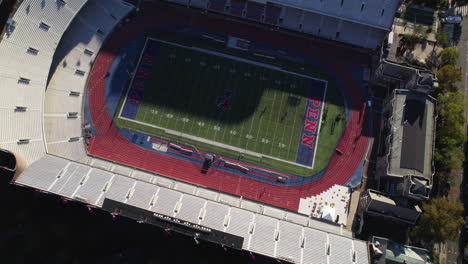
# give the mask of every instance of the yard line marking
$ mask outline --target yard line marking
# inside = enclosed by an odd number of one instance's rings
[[[274,96],[270,106],[271,109],[275,109],[274,107],[276,100],[277,95],[276,90],[272,90],[274,91]],[[272,144],[273,142],[272,146],[271,144],[269,151],[269,154],[272,155],[273,150],[274,146],[273,148],[275,138],[275,134],[276,130],[273,134]],[[270,122],[273,121],[273,122],[276,120],[269,120]]]
[[[293,138],[294,132],[297,131],[296,124],[296,119],[297,109],[300,107],[295,107],[293,117],[293,132],[292,132],[290,137],[288,151],[286,160],[287,159],[289,159],[289,156],[291,152],[291,148],[293,144],[292,142]],[[306,106],[303,106],[304,110],[305,110]],[[297,156],[296,154],[296,158],[297,160]],[[301,99],[302,101],[302,98]]]
[[[286,128],[288,127],[287,124],[289,118],[288,117],[289,113],[290,115],[287,101],[286,99],[286,116],[284,122],[286,123],[283,126],[283,131],[281,136],[281,140],[283,141],[285,140],[284,136],[285,137]],[[285,82],[282,87],[283,89],[284,87],[284,92],[287,92],[287,85]],[[288,97],[291,96],[291,92],[288,92]],[[287,145],[283,144],[284,145],[283,149],[285,147],[289,147]],[[288,79],[290,78],[285,78]]]
[[[143,115],[142,120],[145,122],[147,122],[146,117],[148,111],[147,107],[143,104],[140,105],[141,110],[143,110]]]
[[[266,111],[264,113],[262,109],[262,113],[259,120],[257,133],[256,138],[259,138],[260,131],[262,130],[262,124],[261,126],[263,119],[264,115]],[[263,92],[261,97],[258,102],[263,102],[261,101],[265,98],[264,93],[266,93],[267,89],[264,82],[258,82],[261,84],[257,85],[262,88]],[[263,154],[263,149],[265,144],[261,145],[260,144],[261,151]],[[263,139],[262,137],[262,142],[264,142]],[[261,73],[262,75],[264,74],[262,73]],[[260,107],[260,103],[259,104]]]
[[[276,138],[277,133],[276,132],[278,128],[278,124],[280,123],[280,118],[282,110],[282,105],[283,104],[281,104],[279,108],[278,114],[278,119],[276,121],[275,131],[273,141],[274,143]],[[284,102],[284,93],[282,93],[281,100],[282,103]],[[273,147],[272,150],[273,152]],[[270,154],[272,155],[271,152]]]
[[[255,115],[255,111],[252,115],[251,123],[248,134],[250,137],[247,136],[247,137],[249,140],[247,141],[246,148],[247,150],[248,145],[252,139],[255,142],[257,138],[252,135],[251,135],[254,122],[256,118]],[[258,87],[255,83],[254,87],[255,86],[254,92],[255,94],[255,90],[258,89],[259,85]],[[249,75],[250,77],[250,72]]]

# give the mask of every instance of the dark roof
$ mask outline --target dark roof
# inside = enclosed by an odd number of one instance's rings
[[[421,73],[421,76],[418,81],[418,84],[421,85],[432,87],[434,82],[433,77],[431,74],[427,73]]]
[[[419,179],[415,177],[412,177],[412,182],[414,183],[411,187],[411,191],[412,193],[421,195],[428,196],[428,190],[427,186],[428,184],[427,180],[423,179]]]
[[[400,167],[408,169],[414,169],[424,174],[424,165],[426,133],[426,120],[427,114],[425,101],[407,98],[405,105],[403,117],[403,132],[401,154]]]

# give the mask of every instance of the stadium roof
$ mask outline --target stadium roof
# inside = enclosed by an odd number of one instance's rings
[[[407,246],[399,244],[388,239],[374,236],[372,239],[372,246],[375,251],[380,252],[373,257],[373,258],[377,264],[394,263],[419,264],[427,264],[432,263],[431,259],[432,257],[430,251],[420,248]]]
[[[432,164],[433,154],[433,148],[435,133],[435,99],[425,94],[403,90],[396,90],[392,101],[393,107],[391,120],[390,121],[392,126],[391,131],[392,135],[391,140],[391,147],[388,158],[389,163],[388,174],[394,176],[402,176],[411,175],[422,176],[428,179],[432,176],[433,172]]]
[[[321,0],[270,0],[266,2],[270,2],[293,7],[317,13],[339,18],[383,29],[390,29],[396,11],[400,1],[398,0],[372,1],[362,2],[364,1],[344,0],[329,0],[325,1]]]
[[[189,225],[200,230],[221,231],[242,239],[241,248],[246,250],[296,263],[368,263],[367,246],[366,242],[353,239],[351,233],[340,226],[311,219],[306,216],[263,205],[236,197],[184,183],[168,179],[140,171],[134,171],[131,177],[50,155],[45,155],[22,173],[15,183],[21,185],[28,186],[108,210],[106,203],[118,203],[120,208],[129,207],[133,213],[139,210],[148,211],[152,214],[149,218],[166,218],[176,222],[180,220],[185,226]],[[111,162],[95,160],[96,165],[104,167]],[[227,239],[225,245],[231,246]],[[145,219],[146,223],[153,219]]]

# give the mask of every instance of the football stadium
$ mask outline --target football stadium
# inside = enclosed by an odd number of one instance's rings
[[[370,127],[367,85],[371,58],[368,51],[378,46],[389,29],[398,1],[361,4],[354,1],[334,1],[328,5],[290,0],[279,1],[203,0],[180,1],[60,0],[23,0],[8,20],[1,41],[0,83],[5,91],[1,99],[3,125],[0,147],[15,156],[17,172],[11,183],[109,212],[114,217],[126,217],[232,248],[266,256],[290,263],[369,263],[367,243],[354,238],[351,228],[353,215],[352,189],[361,182],[366,152],[369,147]],[[367,13],[379,13],[379,19],[365,18]]]

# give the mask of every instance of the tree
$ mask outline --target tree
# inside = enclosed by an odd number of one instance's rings
[[[453,91],[447,91],[439,93],[437,96],[439,107],[439,116],[437,122],[434,159],[435,159],[436,173],[434,180],[436,185],[439,185],[449,180],[452,171],[460,170],[463,160],[463,145],[466,140],[464,132],[464,123],[465,119],[464,115],[465,103],[464,93],[456,89]]]
[[[433,198],[431,201],[422,205],[423,213],[418,223],[412,231],[412,235],[418,239],[427,242],[442,242],[448,240],[452,240],[456,239],[459,228],[463,225],[464,221],[462,216],[463,208],[460,204],[446,198]]]
[[[438,79],[440,88],[444,90],[450,91],[454,91],[459,88],[456,86],[456,82],[458,82],[462,80],[462,74],[460,69],[458,69],[452,65],[445,65],[438,70],[436,75]]]
[[[446,33],[440,30],[437,34],[436,36],[436,40],[438,44],[446,45],[448,42],[448,37]]]
[[[441,66],[450,65],[456,65],[457,60],[458,56],[458,51],[457,53],[456,47],[448,47],[441,51],[441,52],[439,55]]]

